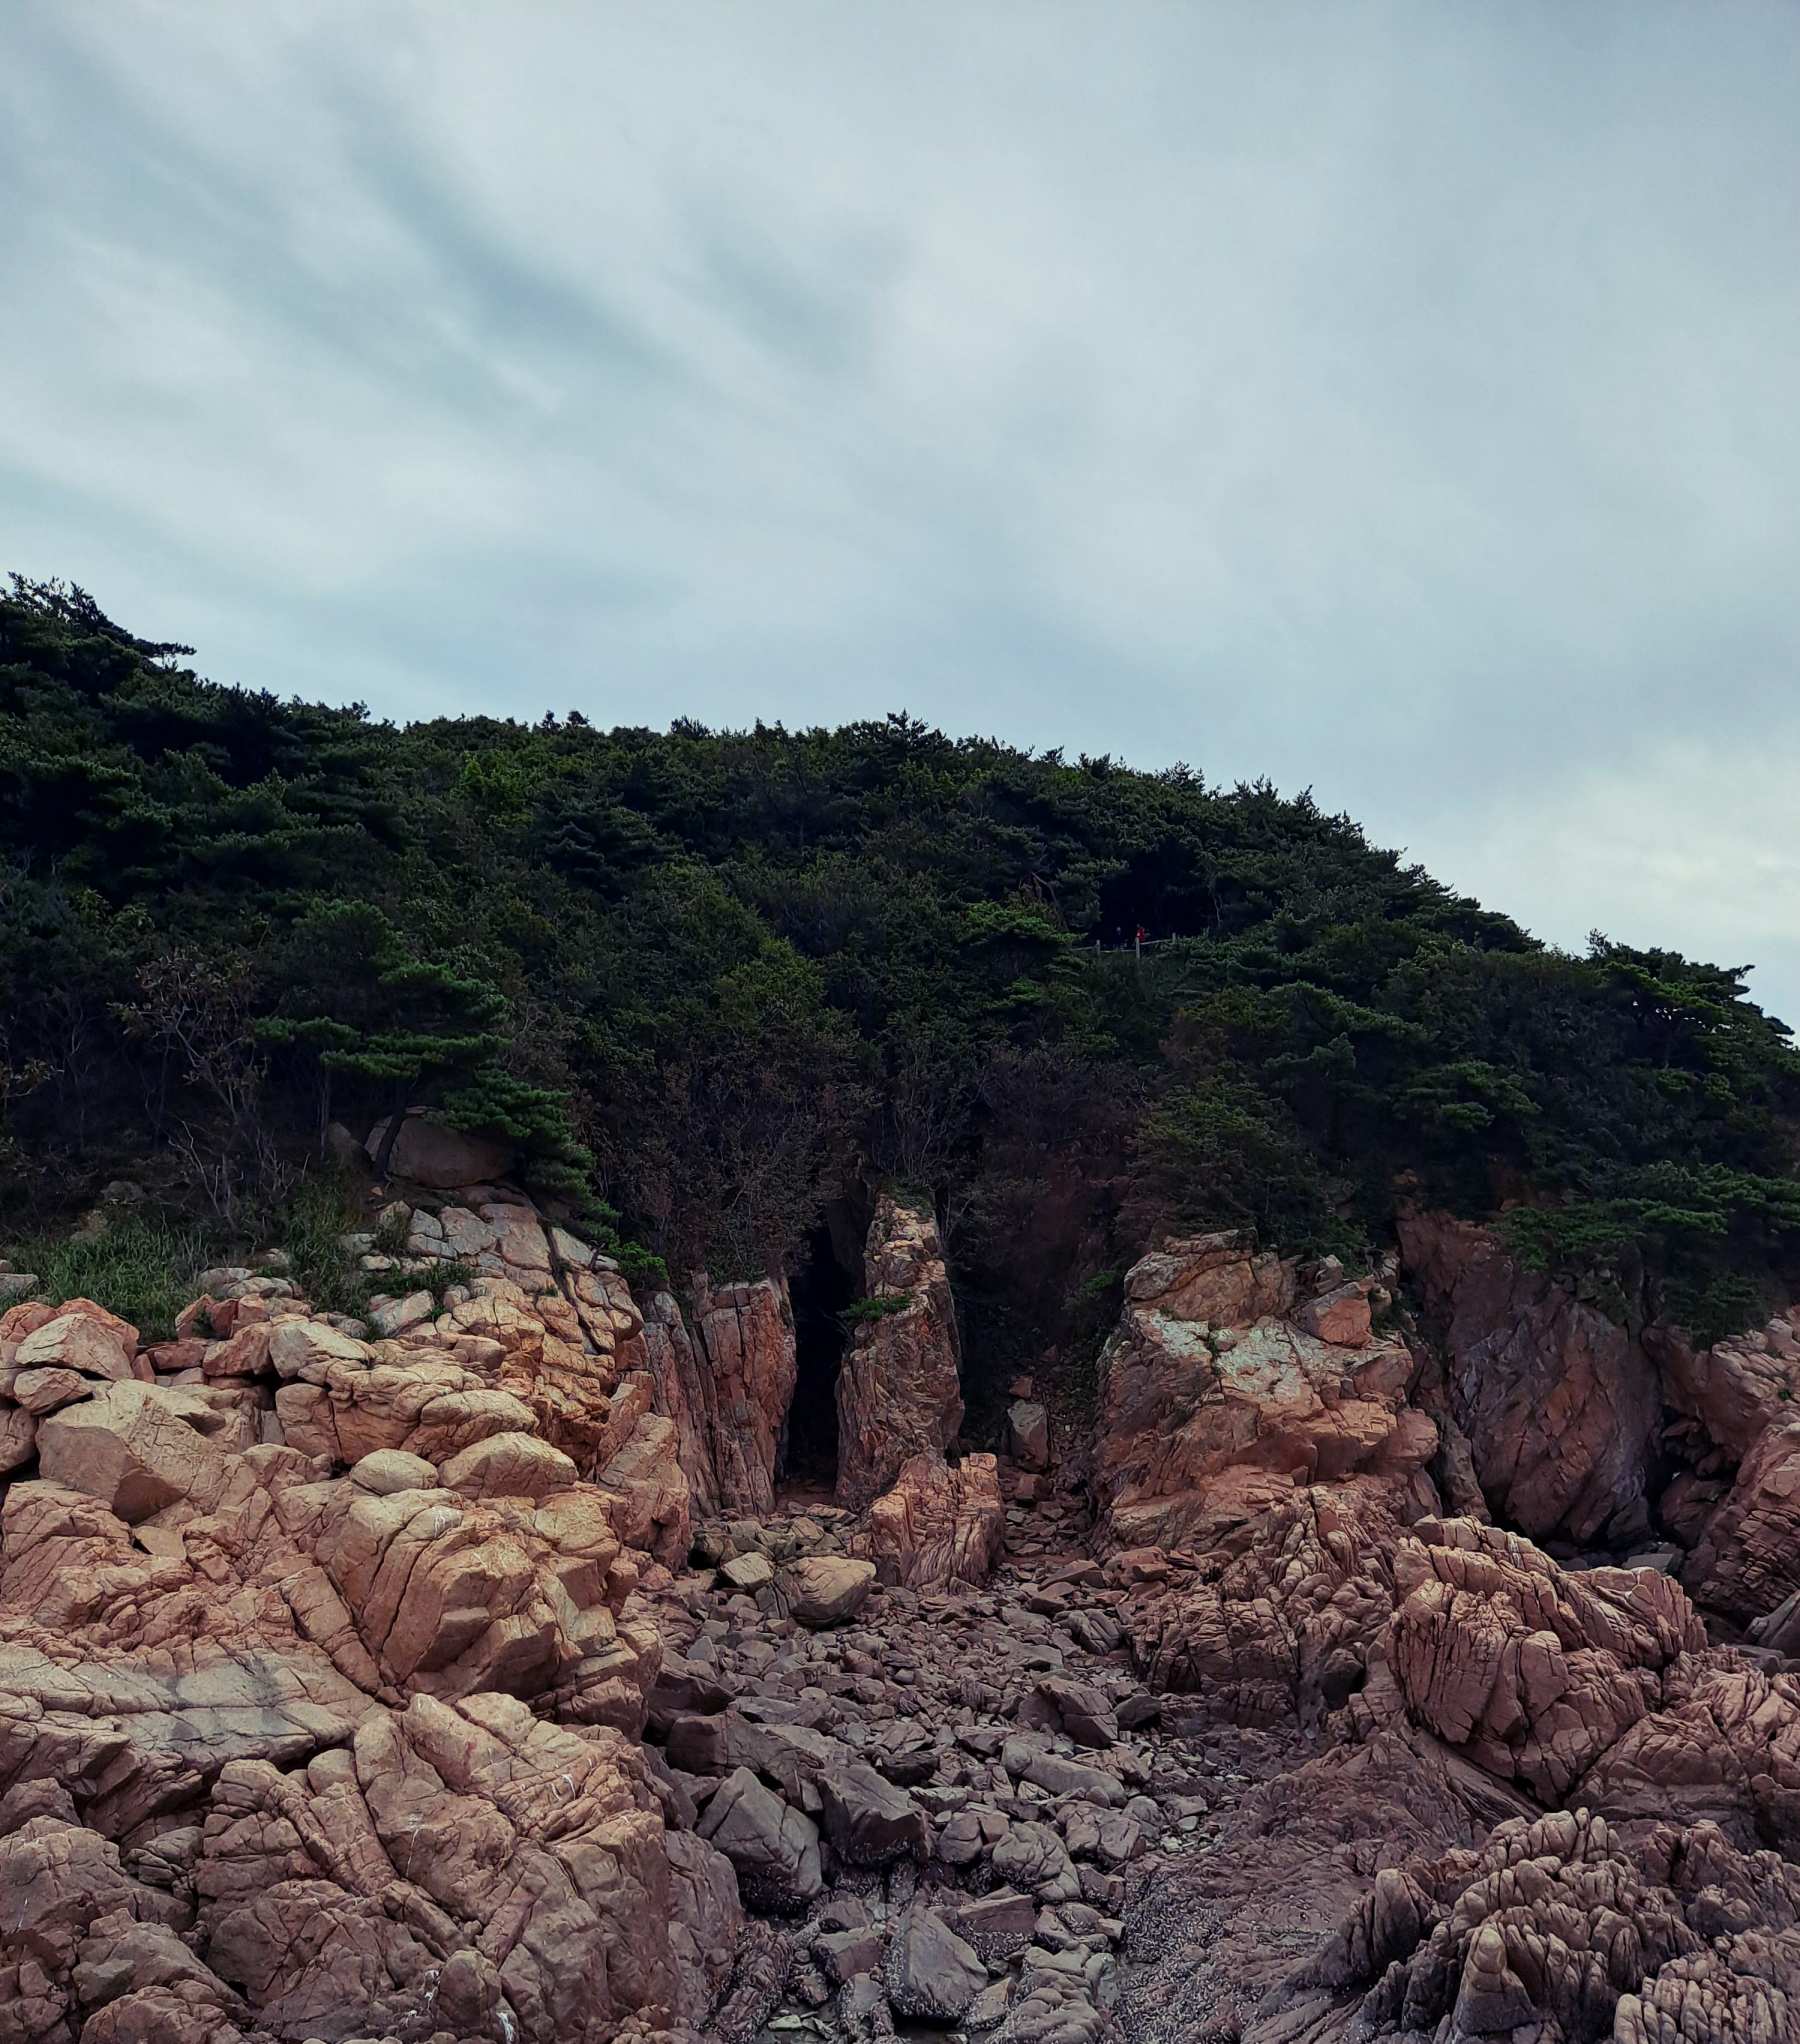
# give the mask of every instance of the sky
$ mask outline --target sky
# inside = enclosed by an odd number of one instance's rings
[[[1579,948],[1590,930],[1756,969],[1753,996],[1800,1021],[1800,539],[1800,7],[1509,0],[1505,6],[1024,0],[594,0],[353,0],[11,0],[0,20],[0,567],[79,582],[134,631],[192,642],[213,678],[411,716],[580,710],[599,723],[829,723],[904,708],[949,730],[1301,788],[1548,940]]]

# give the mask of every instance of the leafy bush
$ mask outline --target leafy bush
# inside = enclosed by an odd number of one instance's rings
[[[909,1292],[878,1295],[856,1299],[842,1309],[839,1318],[846,1328],[852,1331],[859,1326],[873,1324],[906,1311],[916,1303],[915,1296]]]

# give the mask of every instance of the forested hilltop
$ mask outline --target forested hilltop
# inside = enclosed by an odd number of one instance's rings
[[[136,639],[76,589],[15,581],[0,610],[0,1232],[47,1228],[127,1172],[191,1224],[243,1237],[292,1197],[334,1120],[363,1132],[393,1108],[426,1103],[520,1143],[535,1186],[607,1228],[633,1268],[742,1274],[800,1256],[836,1202],[883,1181],[931,1195],[992,1352],[1096,1329],[1113,1283],[1156,1228],[1249,1224],[1281,1247],[1364,1254],[1405,1197],[1507,1218],[1515,1243],[1623,1313],[1663,1309],[1705,1335],[1747,1322],[1800,1262],[1799,1067],[1786,1030],[1746,999],[1741,972],[1596,940],[1583,958],[1548,949],[1299,795],[946,736],[901,715],[827,731],[594,728],[581,715],[433,720],[406,727],[199,679],[184,648]]]

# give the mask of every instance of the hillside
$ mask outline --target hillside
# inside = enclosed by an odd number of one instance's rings
[[[17,581],[0,608],[0,1015],[0,1241],[50,1234],[115,1176],[142,1178],[165,1211],[222,1249],[271,1232],[337,1122],[361,1134],[396,1108],[434,1104],[460,1126],[500,1130],[527,1155],[526,1178],[617,1248],[722,1282],[782,1266],[803,1280],[884,1182],[929,1195],[945,1227],[986,1368],[1098,1335],[1119,1274],[1162,1227],[1251,1226],[1287,1251],[1328,1250],[1365,1269],[1405,1198],[1506,1221],[1516,1249],[1627,1319],[1665,1312],[1707,1339],[1760,1318],[1791,1277],[1800,1237],[1794,1137],[1800,1070],[1785,1029],[1747,1000],[1741,973],[1596,940],[1584,958],[1554,952],[1297,795],[945,736],[902,716],[830,730],[595,729],[580,714],[381,725],[365,714],[203,681],[183,648],[136,639],[79,590]]]
[[[0,628],[0,1704],[0,2040],[63,2044],[863,2044],[933,2032],[1006,2044],[1292,2044],[1789,2038],[1800,2006],[1800,1239],[1795,1052],[1730,971],[1606,943],[1563,956],[1296,797],[947,738],[901,717],[835,731],[596,730],[577,717],[413,725],[211,685],[70,590],[16,586]]]

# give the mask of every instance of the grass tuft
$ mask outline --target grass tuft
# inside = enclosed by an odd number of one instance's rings
[[[202,1229],[177,1225],[155,1215],[133,1215],[115,1220],[104,1233],[91,1239],[37,1238],[8,1249],[13,1264],[41,1277],[41,1297],[55,1305],[77,1297],[86,1297],[135,1324],[146,1344],[171,1339],[177,1313],[197,1294],[197,1274],[214,1260],[214,1245]]]

